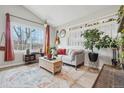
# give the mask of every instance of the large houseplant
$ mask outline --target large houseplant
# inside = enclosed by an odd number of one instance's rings
[[[109,35],[103,35],[99,41],[97,42],[95,46],[99,49],[102,48],[109,48],[110,46],[111,41],[112,43],[112,39],[113,38],[109,37]]]
[[[95,46],[97,49],[98,47],[96,47],[97,42],[98,43],[100,39],[102,34],[103,34],[103,32],[99,32],[99,30],[97,29],[87,29],[82,35],[85,39],[84,44],[85,48],[90,50],[92,51],[88,53],[90,61],[92,62],[96,62],[98,57],[98,53],[95,53],[94,50]]]

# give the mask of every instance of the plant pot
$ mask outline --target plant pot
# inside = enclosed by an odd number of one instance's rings
[[[88,53],[89,58],[91,62],[96,62],[98,58],[98,53],[94,53],[90,52],[91,53]]]
[[[47,54],[47,58],[50,59],[52,58],[52,54]]]
[[[117,66],[117,60],[116,59],[112,59],[112,64],[113,66]]]

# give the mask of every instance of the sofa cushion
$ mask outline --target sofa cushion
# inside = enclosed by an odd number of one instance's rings
[[[62,56],[64,55],[59,55],[58,54],[57,59],[62,60]]]
[[[63,55],[62,57],[62,61],[65,62],[71,62],[72,61],[72,57],[68,55]]]
[[[71,55],[71,54],[73,50],[74,49],[68,49],[68,51],[67,55]]]
[[[66,55],[66,49],[58,49],[57,52],[58,55]]]

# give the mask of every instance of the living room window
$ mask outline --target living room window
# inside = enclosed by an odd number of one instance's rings
[[[43,34],[44,36],[43,30],[42,28],[34,26],[30,26],[14,23],[12,23],[11,26],[12,33],[14,42],[14,49],[17,50],[23,50],[30,49],[34,51],[41,51],[39,50],[43,48]]]

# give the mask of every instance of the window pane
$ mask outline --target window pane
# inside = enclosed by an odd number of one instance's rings
[[[12,23],[11,26],[12,33],[14,42],[14,49],[17,50],[21,50],[32,49],[34,51],[40,51],[41,48],[42,50],[43,44],[43,32],[42,28],[35,27],[23,25],[14,23]]]
[[[39,51],[43,46],[43,33],[42,29],[36,28],[32,30],[31,38],[32,40],[31,39],[32,43],[32,49],[35,51]]]

